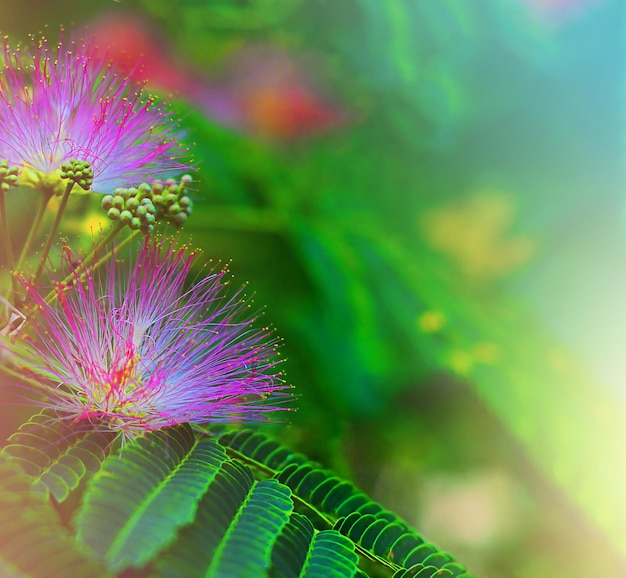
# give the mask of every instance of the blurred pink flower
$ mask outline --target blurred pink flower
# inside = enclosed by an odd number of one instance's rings
[[[0,73],[0,157],[23,169],[22,181],[46,181],[54,183],[60,166],[73,158],[90,163],[94,172],[93,191],[109,192],[118,187],[131,186],[184,170],[185,166],[180,160],[182,151],[178,141],[177,126],[166,111],[158,108],[151,99],[143,95],[142,84],[133,81],[120,70],[117,63],[92,45],[74,41],[51,48],[46,40],[32,41],[30,48],[14,47],[5,38],[3,50],[4,65]]]
[[[101,420],[107,428],[130,438],[147,431],[185,422],[202,423],[238,420],[263,420],[291,398],[277,368],[280,361],[276,351],[276,342],[265,329],[253,329],[249,306],[240,291],[229,297],[224,292],[226,269],[212,272],[187,289],[185,284],[195,256],[169,242],[159,242],[147,238],[134,262],[110,260],[102,272],[89,271],[83,281],[76,279],[73,288],[57,286],[55,302],[49,304],[37,290],[24,281],[29,297],[37,308],[34,337],[10,347],[24,374],[42,381],[42,388],[49,400],[47,405],[63,416],[80,420]],[[67,269],[71,270],[72,256],[66,248]]]
[[[316,67],[272,44],[252,44],[239,46],[219,62],[220,73],[213,71],[211,76],[195,68],[172,54],[163,35],[139,18],[126,15],[100,18],[92,24],[99,41],[130,75],[148,82],[150,86],[163,91],[176,93],[192,102],[219,123],[253,135],[280,141],[290,141],[319,134],[346,124],[350,116],[345,108],[338,103],[336,98],[322,91],[313,71]],[[141,69],[136,66],[136,57],[141,57]]]

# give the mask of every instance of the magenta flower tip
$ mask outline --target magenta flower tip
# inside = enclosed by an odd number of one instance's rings
[[[5,38],[3,49],[4,66],[0,72],[0,158],[22,168],[24,182],[54,183],[61,165],[74,158],[90,164],[94,174],[92,189],[98,192],[109,192],[119,187],[128,187],[179,173],[190,168],[180,161],[183,151],[178,140],[177,127],[167,110],[159,108],[152,98],[143,95],[142,86],[121,74],[116,64],[94,46],[73,40],[65,45],[62,41],[53,49],[46,40],[32,40],[30,48],[14,47]]]
[[[159,242],[147,238],[133,263],[110,261],[103,271],[91,271],[71,288],[57,287],[57,300],[49,305],[34,287],[24,284],[37,309],[36,333],[46,339],[32,339],[15,347],[13,352],[23,371],[40,379],[50,400],[48,404],[60,414],[77,420],[102,420],[108,428],[131,438],[146,431],[186,422],[205,424],[210,422],[264,420],[292,399],[279,371],[278,342],[266,328],[255,329],[248,302],[239,291],[229,296],[224,290],[226,270],[214,270],[187,289],[186,282],[195,256],[169,242]],[[66,250],[67,264],[70,268],[74,257]]]

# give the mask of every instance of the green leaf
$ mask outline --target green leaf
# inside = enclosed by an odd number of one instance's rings
[[[234,575],[255,577],[269,567],[272,547],[279,533],[286,524],[294,507],[289,488],[272,479],[257,482],[225,535],[213,558],[207,577],[236,576]],[[245,559],[245,572],[241,561]]]
[[[200,503],[195,521],[181,532],[179,538],[155,565],[162,576],[191,578],[228,576],[234,578],[256,578],[267,574],[271,563],[272,549],[279,535],[288,522],[293,506],[290,489],[274,480],[255,481],[251,471],[240,463],[230,461],[223,463]]]
[[[272,553],[272,568],[270,574],[271,578],[288,578],[299,575],[308,555],[309,550],[315,531],[314,527],[306,517],[297,513],[293,513],[289,521],[278,538]]]
[[[282,445],[278,442],[261,433],[248,429],[243,429],[238,431],[228,432],[219,437],[220,443],[236,450],[242,454],[274,470],[278,470],[283,468],[292,463],[301,464],[308,461],[305,455],[294,452],[293,450]]]
[[[332,530],[325,530],[317,533],[313,538],[310,550],[302,572],[299,574],[300,578],[322,578],[327,576],[338,577],[352,577],[356,575],[358,557],[354,550],[354,545],[338,533]]]
[[[220,465],[226,458],[223,448],[210,438],[197,441],[188,425],[148,434],[128,444],[119,455],[108,458],[86,491],[83,504],[76,517],[77,538],[87,545],[97,558],[104,560],[113,569],[118,571],[130,566],[142,567],[174,539],[178,529],[192,521],[196,512],[198,502],[217,472]]]
[[[452,572],[446,569],[440,569],[434,566],[426,566],[419,564],[407,569],[404,568],[397,571],[392,578],[450,578],[454,576]]]
[[[359,554],[374,560],[380,565],[390,569],[411,568],[417,564],[428,565],[451,573],[452,577],[465,572],[464,567],[456,563],[451,555],[440,551],[433,545],[428,543],[403,520],[374,501],[349,482],[341,479],[331,471],[320,468],[290,451],[261,433],[243,429],[235,434],[229,433],[221,435],[219,441],[227,447],[230,455],[239,455],[263,474],[273,473],[275,479],[289,487],[298,501],[310,511],[310,519],[328,527],[334,523],[333,530],[348,539]],[[274,571],[276,576],[288,576],[287,570],[291,571],[300,563],[303,537],[311,533],[298,517],[294,517],[277,543]],[[289,543],[294,554],[290,557],[280,553],[286,548],[285,543]],[[282,469],[273,469],[270,465],[278,464]],[[282,456],[278,461],[274,456]],[[293,455],[298,457],[291,461]]]
[[[96,472],[104,459],[112,438],[104,433],[77,427],[72,427],[65,421],[59,418],[50,410],[45,410],[34,416],[9,438],[8,445],[2,449],[2,453],[17,460],[24,471],[35,478],[34,487],[46,494],[50,493],[59,502],[63,502],[89,472]]]
[[[272,553],[272,568],[270,574],[271,578],[283,578],[319,576],[340,577],[349,577],[356,576],[358,557],[355,552],[353,543],[333,530],[316,531],[311,523],[305,516],[294,513],[278,538]]]
[[[63,527],[56,511],[41,493],[33,490],[31,478],[23,472],[16,460],[5,454],[0,454],[0,564],[0,571],[2,576],[14,578],[101,578],[108,575],[100,565],[85,558],[79,550],[67,530]]]

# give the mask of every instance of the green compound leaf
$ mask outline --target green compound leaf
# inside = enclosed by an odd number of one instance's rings
[[[350,578],[358,575],[358,557],[351,541],[335,531],[331,530],[316,531],[311,523],[305,516],[294,513],[278,539],[272,553],[272,568],[270,574],[271,578],[282,578],[324,576],[336,578]]]
[[[66,500],[70,493],[75,490],[88,473],[97,471],[105,457],[112,438],[107,434],[71,426],[48,410],[45,410],[34,416],[9,438],[7,446],[2,449],[2,453],[15,459],[26,473],[35,478],[33,487],[46,495],[50,494],[60,503]]]
[[[182,531],[179,538],[155,565],[161,576],[172,578],[183,576],[187,578],[220,578],[224,576],[231,578],[256,578],[267,575],[272,560],[272,549],[279,535],[288,522],[293,508],[290,489],[274,480],[256,481],[250,469],[240,463],[228,461],[223,463],[201,501],[194,523]]]
[[[71,536],[61,523],[58,514],[40,492],[32,489],[32,478],[23,472],[16,460],[3,453],[0,457],[0,576],[11,578],[102,578],[110,575],[98,564],[85,558],[77,548]]]
[[[227,432],[220,436],[219,440],[222,445],[229,447],[259,463],[264,465],[273,470],[279,470],[291,464],[303,464],[308,462],[308,459],[302,454],[297,453],[265,435],[259,432],[247,429],[243,429],[237,431]]]
[[[470,576],[462,565],[455,562],[453,556],[428,543],[403,520],[374,501],[349,482],[340,478],[330,471],[322,469],[262,434],[244,430],[225,433],[218,439],[232,455],[237,454],[254,468],[274,478],[291,489],[297,502],[309,509],[310,519],[324,527],[333,527],[334,531],[350,540],[359,555],[391,570],[423,570],[427,567],[433,567],[444,576]],[[277,544],[275,567],[276,576],[289,576],[283,567],[291,571],[300,561],[302,548],[292,547],[293,559],[280,554],[286,537],[281,537]],[[294,517],[285,531],[286,536],[301,536],[307,532],[305,523]]]
[[[119,455],[108,458],[86,491],[83,504],[76,517],[77,536],[98,558],[104,560],[110,568],[119,571],[130,566],[142,567],[174,539],[179,528],[192,522],[199,501],[216,474],[220,465],[226,458],[223,448],[213,440],[207,439],[197,441],[188,425],[152,433],[128,444]]]
[[[317,533],[313,538],[304,568],[300,574],[301,578],[320,578],[324,576],[343,577],[351,577],[357,574],[357,567],[358,557],[354,550],[354,546],[339,534],[328,529]]]
[[[454,576],[449,570],[441,570],[434,566],[426,566],[419,564],[408,569],[402,569],[397,571],[392,578],[450,578]]]

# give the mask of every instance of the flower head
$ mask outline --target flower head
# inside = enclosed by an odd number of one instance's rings
[[[56,301],[48,303],[38,291],[24,283],[37,309],[37,337],[14,347],[14,354],[23,371],[43,381],[50,405],[61,415],[81,419],[102,419],[107,427],[128,437],[182,422],[203,423],[221,421],[263,419],[290,397],[277,369],[276,342],[267,336],[267,329],[253,329],[249,306],[239,291],[229,297],[224,292],[225,269],[212,272],[187,289],[185,285],[194,257],[171,243],[146,239],[134,262],[109,262],[101,272],[88,271],[81,280],[78,272],[71,287],[57,286]],[[71,267],[72,255],[67,250],[67,263]]]
[[[177,172],[186,168],[180,161],[181,148],[177,140],[176,126],[165,112],[156,107],[152,99],[144,96],[141,86],[119,72],[115,63],[93,46],[74,41],[51,48],[46,40],[33,41],[30,48],[14,47],[5,39],[3,50],[3,66],[0,72],[0,158],[8,160],[10,164],[22,167],[25,179],[53,187],[58,181],[57,173],[63,164],[75,159],[90,164],[94,174],[92,189],[99,192],[109,192],[118,187],[132,186]]]

